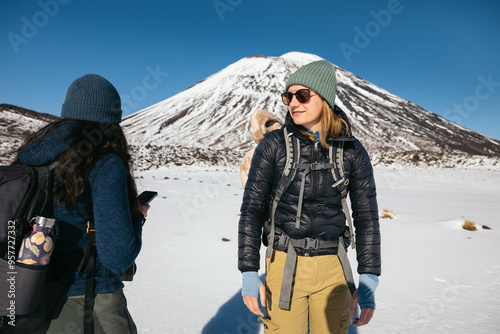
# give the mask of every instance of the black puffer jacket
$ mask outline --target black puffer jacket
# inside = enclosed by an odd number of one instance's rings
[[[286,152],[283,130],[275,130],[267,135],[256,148],[252,161],[244,193],[239,224],[239,261],[238,266],[240,271],[258,271],[260,259],[259,255],[262,232],[264,227],[266,240],[269,233],[269,219],[272,201],[286,162]],[[299,170],[285,193],[281,198],[275,216],[275,224],[291,238],[298,239],[309,237],[324,240],[336,240],[345,230],[345,217],[341,203],[341,196],[337,187],[332,188],[334,181],[330,170],[311,171],[306,177],[300,228],[295,227],[301,180],[301,171]],[[380,275],[380,237],[376,191],[372,168],[368,154],[360,142],[343,129],[341,137],[329,140],[329,144],[337,145],[339,141],[344,141],[344,162],[345,174],[349,181],[348,187],[355,229],[358,266],[358,274],[367,273]],[[328,150],[318,145],[302,134],[287,113],[285,125],[290,132],[300,139],[300,163],[329,162]],[[336,254],[337,249],[330,248],[315,250],[296,248],[297,254],[310,256]],[[347,118],[343,111],[336,106],[335,113],[348,122]],[[278,247],[276,236],[274,249],[286,250]]]

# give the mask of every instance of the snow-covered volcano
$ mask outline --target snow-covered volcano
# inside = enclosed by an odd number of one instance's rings
[[[250,129],[249,122],[251,113],[257,109],[265,109],[282,117],[287,110],[280,100],[279,95],[284,89],[284,84],[290,73],[301,65],[321,58],[314,56],[294,53],[285,55],[279,58],[255,56],[242,59],[172,97],[125,118],[122,124],[132,144],[175,145],[206,148],[221,149],[228,148],[245,150],[251,147]]]
[[[170,98],[130,115],[123,120],[122,125],[132,146],[136,167],[143,170],[161,166],[203,164],[211,165],[236,164],[240,162],[244,154],[255,145],[251,138],[250,116],[256,109],[264,109],[284,119],[287,110],[280,97],[288,76],[304,64],[323,58],[311,54],[291,52],[278,57],[255,56],[243,58]],[[346,113],[350,119],[353,133],[367,148],[374,164],[389,165],[398,164],[475,167],[500,169],[500,141],[462,127],[372,84],[337,66],[338,88],[336,102]],[[5,164],[12,159],[12,153],[28,134],[51,121],[56,117],[4,104],[0,108],[0,162]]]
[[[254,145],[250,137],[251,130],[249,124],[250,114],[257,109],[264,109],[283,118],[287,111],[280,98],[280,94],[289,75],[300,67],[312,61],[323,59],[315,55],[296,52],[291,52],[278,57],[253,56],[241,59],[202,81],[171,97],[125,118],[122,124],[132,144],[137,147],[151,146],[156,150],[163,147],[179,146],[202,149],[246,151]],[[336,103],[347,113],[352,124],[353,132],[374,156],[397,152],[412,152],[412,160],[419,151],[429,154],[446,154],[500,156],[500,141],[477,133],[447,120],[358,77],[337,66],[338,87]]]

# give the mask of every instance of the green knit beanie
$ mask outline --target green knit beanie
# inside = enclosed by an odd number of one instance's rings
[[[337,82],[335,72],[335,66],[326,60],[321,60],[312,62],[303,66],[293,73],[288,79],[286,83],[286,91],[288,91],[289,87],[293,85],[302,85],[320,94],[327,102],[333,110],[334,108]]]

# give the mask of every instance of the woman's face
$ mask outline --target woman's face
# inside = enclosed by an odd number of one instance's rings
[[[323,103],[322,99],[319,94],[313,91],[310,91],[311,97],[309,101],[304,103],[299,103],[295,95],[294,95],[288,106],[288,109],[293,120],[295,124],[304,126],[307,129],[315,132],[320,130],[320,125],[321,115],[323,107]],[[308,89],[307,87],[300,85],[293,85],[289,87],[288,92],[294,93],[301,89]]]

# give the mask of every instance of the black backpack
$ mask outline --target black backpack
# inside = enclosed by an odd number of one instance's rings
[[[83,320],[85,333],[91,333],[93,325],[93,307],[95,295],[94,290],[95,283],[94,276],[97,253],[95,241],[95,229],[92,221],[87,222],[88,239],[83,248],[61,275],[56,277],[52,275],[50,263],[44,266],[33,266],[16,262],[23,239],[32,229],[32,222],[36,216],[53,217],[53,187],[55,175],[55,163],[49,166],[34,167],[22,165],[0,166],[0,226],[0,333],[45,333],[50,323],[52,313],[62,292],[69,284],[71,275],[75,273],[80,263],[84,260],[78,275],[86,275],[86,285],[84,315]],[[135,262],[121,274],[123,281],[132,281],[136,270]]]
[[[52,201],[48,193],[52,194],[52,186],[54,178],[54,172],[55,164],[49,166],[33,167],[22,165],[4,166],[0,166],[0,196],[2,199],[0,203],[0,258],[7,259],[12,252],[14,245],[16,252],[19,251],[21,241],[24,236],[30,229],[30,222],[36,215],[53,215]]]
[[[17,263],[16,261],[24,236],[31,231],[31,222],[37,216],[53,217],[52,189],[55,164],[49,166],[33,167],[21,165],[5,166],[0,166],[0,232],[0,315],[3,319],[0,323],[0,332],[5,333],[15,332],[20,333],[32,333],[31,326],[44,321],[48,311],[46,307],[47,283],[47,274],[50,265],[40,266],[33,266]],[[42,313],[36,311],[42,308]],[[25,319],[29,316],[29,320]]]

